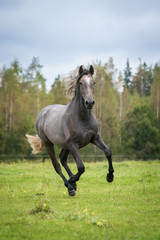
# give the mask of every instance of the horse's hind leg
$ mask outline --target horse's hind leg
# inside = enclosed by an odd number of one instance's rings
[[[74,189],[75,191],[77,188],[77,187],[76,183],[71,181],[71,180],[73,176],[73,174],[70,169],[67,163],[67,159],[69,152],[69,150],[62,149],[62,150],[59,156],[61,161],[62,166],[64,167],[67,172],[69,176],[70,177],[69,182],[72,186]]]
[[[55,152],[54,150],[54,146],[51,142],[47,142],[46,144],[45,142],[45,146],[48,153],[52,161],[52,163],[54,167],[56,172],[60,175],[64,182],[64,185],[68,188],[68,192],[70,196],[74,196],[76,193],[72,186],[71,185],[67,180],[63,174],[62,175],[61,167],[56,158]]]
[[[62,166],[64,167],[67,172],[70,178],[73,174],[70,169],[67,163],[67,159],[69,152],[69,150],[62,149],[62,150],[59,156],[61,161]]]

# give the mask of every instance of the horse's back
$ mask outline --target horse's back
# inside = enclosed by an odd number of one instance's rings
[[[38,135],[39,135],[43,142],[44,141],[48,139],[52,142],[52,143],[62,147],[65,147],[65,139],[62,125],[62,121],[64,117],[67,107],[66,105],[61,105],[55,104],[57,105],[50,105],[44,108],[40,113],[37,118],[36,126]]]

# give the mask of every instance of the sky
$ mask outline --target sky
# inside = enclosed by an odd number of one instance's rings
[[[70,72],[80,65],[87,65],[100,60],[104,63],[108,61],[109,57],[113,57],[115,66],[118,70],[123,72],[126,65],[126,59],[129,58],[131,66],[134,72],[138,66],[140,58],[149,65],[153,65],[160,61],[160,0],[133,0],[135,1],[126,0],[55,0],[0,0],[0,68],[4,65],[9,66],[14,59],[18,59],[25,69],[31,62],[33,56],[39,57],[40,62],[43,66],[42,70],[43,76],[47,79],[46,83],[49,90],[58,74],[62,75]]]

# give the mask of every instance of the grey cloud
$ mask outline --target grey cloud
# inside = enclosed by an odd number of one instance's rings
[[[128,57],[133,60],[139,57],[156,60],[160,53],[160,30],[159,32],[160,20],[159,12],[160,6],[160,2],[156,0],[148,1],[141,0],[141,1],[114,0],[110,1],[104,0],[89,0],[75,1],[71,0],[65,1],[52,1],[48,0],[44,1],[19,0],[11,1],[8,0],[4,1],[0,1],[0,65],[11,62],[11,58],[19,58],[25,65],[34,56],[39,56],[43,65],[53,65],[56,69],[57,64],[67,65],[72,64],[77,59],[91,59],[92,55],[95,61],[98,58],[106,59],[109,55],[116,59],[122,58],[121,62]]]

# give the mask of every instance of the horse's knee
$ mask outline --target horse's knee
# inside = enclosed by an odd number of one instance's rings
[[[86,167],[82,166],[78,168],[78,172],[81,174],[83,174],[85,172],[85,168]]]
[[[66,161],[64,161],[61,159],[60,158],[62,166],[64,167],[66,165]]]
[[[111,157],[112,155],[112,153],[110,149],[107,149],[106,153],[105,151],[106,157]]]

